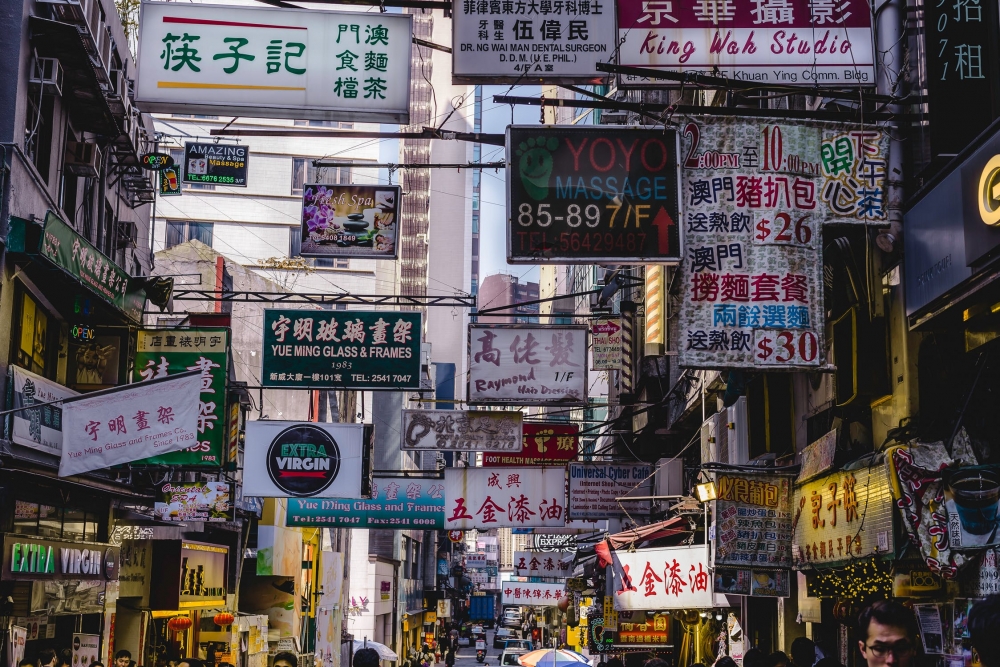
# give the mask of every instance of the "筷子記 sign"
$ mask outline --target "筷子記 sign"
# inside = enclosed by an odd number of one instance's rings
[[[508,262],[515,263],[565,262],[574,263],[599,259],[603,262],[678,262],[683,258],[679,228],[679,191],[678,138],[674,130],[647,130],[630,128],[549,126],[509,126],[507,132],[507,230]]]
[[[509,325],[473,324],[469,326],[470,356],[468,382],[468,401],[474,404],[489,404],[544,405],[548,404],[581,405],[587,401],[587,327],[583,325]]]
[[[399,222],[400,187],[394,186],[305,184],[303,188],[303,203],[301,227],[301,256],[306,257],[359,257],[377,259],[394,259],[397,255],[397,242]]]
[[[412,18],[406,14],[373,14],[292,9],[144,2],[138,36],[140,53],[136,97],[143,110],[153,112],[407,123],[409,115]]]
[[[526,13],[514,3],[495,2],[487,4],[470,0],[456,0],[453,9],[453,82],[458,83],[553,83],[571,81],[598,83],[605,75],[597,71],[595,63],[610,61],[615,51],[614,4],[604,0],[546,3]]]
[[[641,549],[631,552],[621,550],[612,552],[613,579],[612,584],[614,607],[618,611],[711,608],[715,605],[707,544],[690,546]]]
[[[421,314],[417,312],[369,311],[268,310],[264,310],[262,376],[262,386],[275,388],[304,387],[373,390],[420,389],[420,369]]]
[[[554,526],[559,528],[565,524],[565,468],[561,467],[524,468],[445,468],[445,529]]]
[[[772,474],[762,475],[719,473],[716,483],[717,497],[715,513],[717,536],[715,564],[752,565],[767,567],[790,567],[792,535],[792,477]]]
[[[305,499],[297,498],[288,500],[286,516],[288,526],[336,527],[441,530],[444,526],[444,484],[439,480],[383,478],[376,477],[373,481],[371,499],[323,498]]]
[[[520,452],[488,452],[483,454],[483,466],[490,467],[515,465],[520,466],[555,464],[564,464],[578,455],[579,426],[575,424],[559,423],[524,423],[522,428],[523,434],[523,447]]]
[[[600,318],[591,322],[592,360],[592,370],[616,370],[621,368],[623,363],[622,348],[622,318],[615,318]]]
[[[747,2],[716,0],[707,3],[647,2],[640,0],[619,0],[617,7],[619,42],[618,62],[623,65],[659,69],[664,71],[697,73],[770,84],[869,86],[874,83],[874,54],[870,6],[861,0],[754,0]],[[623,85],[665,85],[665,80],[623,75],[620,80]]]
[[[648,515],[650,508],[650,500],[617,500],[629,496],[652,496],[652,467],[646,464],[578,463],[570,463],[569,468],[569,517],[573,519],[605,519],[611,517],[641,516]]]
[[[202,183],[243,187],[247,186],[249,148],[245,145],[233,144],[186,142],[184,153],[184,170],[183,183]]]
[[[522,425],[523,413],[519,411],[466,411],[444,410],[417,410],[403,409],[402,414],[402,426],[401,449],[406,450],[469,451],[500,452],[520,452],[522,448]]]

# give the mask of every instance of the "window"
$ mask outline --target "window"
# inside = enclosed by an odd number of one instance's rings
[[[18,343],[15,357],[17,365],[37,374],[51,379],[54,374],[55,364],[49,364],[52,347],[52,336],[55,332],[56,327],[50,332],[51,317],[27,291],[22,291],[20,303],[21,310],[19,319],[20,333],[15,339]]]
[[[196,222],[186,221],[168,221],[166,228],[165,248],[170,248],[185,242],[192,240],[197,240],[211,247],[213,242],[213,235],[214,227],[213,223]]]
[[[420,579],[420,567],[419,563],[420,559],[420,542],[414,540],[412,543],[413,546],[412,559],[411,579]]]
[[[352,122],[321,120],[294,120],[294,126],[299,126],[318,127],[346,129],[349,130],[354,128],[354,123]]]
[[[169,152],[176,165],[180,165],[181,171],[181,175],[183,176],[183,169],[186,169],[186,165],[184,165],[184,149],[176,148],[171,148]],[[182,187],[191,190],[215,190],[216,186],[214,184],[196,183],[183,183],[183,177],[182,179]]]
[[[34,503],[15,499],[14,533],[25,535],[36,535],[42,537],[71,539],[75,541],[84,541],[95,542],[98,538],[98,523],[96,514],[77,508],[66,508]]]
[[[54,104],[53,97],[49,95],[42,95],[40,99],[33,95],[29,95],[25,131],[24,148],[25,152],[35,166],[43,180],[48,183],[50,175],[50,164],[52,144],[52,135]]]
[[[312,162],[315,158],[293,158],[291,191],[293,195],[300,195],[303,191],[303,185],[307,183],[319,183],[331,185],[338,184],[351,184],[351,166],[314,168]]]

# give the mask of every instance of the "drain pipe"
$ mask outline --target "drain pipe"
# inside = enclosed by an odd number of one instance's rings
[[[874,14],[876,45],[876,85],[878,94],[902,97],[906,92],[902,90],[903,82],[903,32],[904,0],[882,0],[877,4]],[[903,184],[903,148],[898,121],[894,120],[887,124],[886,129],[890,135],[885,198],[889,227],[881,230],[876,239],[877,246],[887,254],[898,248],[902,238],[903,206],[904,197]],[[886,108],[898,118],[901,111],[900,105],[894,104]]]

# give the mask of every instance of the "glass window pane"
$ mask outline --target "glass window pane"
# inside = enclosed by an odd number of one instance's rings
[[[293,158],[292,161],[292,187],[291,185],[292,194],[302,194],[303,189],[303,185],[305,181],[306,161],[304,158]]]
[[[185,241],[185,235],[186,223],[173,221],[168,221],[166,226],[165,243],[165,248],[171,248]]]
[[[29,503],[24,501],[16,500],[15,502],[14,533],[34,535],[37,534],[37,527],[39,511],[39,506],[34,503]]]
[[[62,531],[61,508],[45,505],[39,505],[39,528],[38,533],[40,536],[47,537],[60,538]]]
[[[97,516],[92,513],[87,513],[85,521],[85,540],[93,542],[98,541],[97,537],[98,529]]]
[[[211,247],[212,247],[214,226],[213,223],[204,223],[188,222],[189,232],[189,240],[197,240]]]
[[[289,257],[298,257],[301,253],[302,233],[300,227],[289,227]]]
[[[85,522],[86,516],[84,510],[66,508],[64,511],[64,517],[62,534],[65,539],[72,539],[83,540],[85,535]]]

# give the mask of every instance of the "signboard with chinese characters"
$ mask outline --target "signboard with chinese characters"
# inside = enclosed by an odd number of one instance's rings
[[[841,471],[815,479],[796,488],[793,501],[793,539],[792,554],[795,565],[836,564],[863,557],[891,554],[895,551],[893,524],[894,506],[885,462],[848,471]]]
[[[507,466],[511,465],[524,466],[555,464],[562,464],[577,457],[579,426],[575,424],[559,423],[523,423],[523,450],[519,453],[500,453],[488,452],[483,454],[483,466],[488,467]]]
[[[470,346],[470,363],[468,379],[468,401],[474,404],[559,405],[585,405],[587,398],[587,327],[574,325],[563,326],[527,325],[471,324],[469,328]]]
[[[514,467],[510,468],[445,468],[445,529],[453,529],[516,527],[562,527],[565,522],[565,467]]]
[[[616,499],[628,496],[652,496],[652,467],[646,464],[580,463],[572,463],[569,467],[569,517],[573,519],[606,519],[610,517],[647,516],[650,510],[650,500],[620,501]]]
[[[689,72],[771,84],[869,86],[874,84],[874,54],[870,6],[861,0],[713,0],[706,2],[684,3],[673,0],[650,2],[639,0],[620,0],[617,4],[620,64],[676,72]],[[664,85],[664,81],[622,76],[622,85]]]
[[[762,475],[719,473],[716,481],[717,493],[715,512],[717,537],[715,555],[715,565],[755,565],[761,567],[791,567],[792,519],[792,477],[772,474]]]
[[[213,143],[185,142],[183,183],[203,183],[243,187],[247,187],[248,159],[249,149],[246,145]]]
[[[226,450],[226,427],[225,423],[229,358],[229,328],[198,328],[194,329],[143,329],[138,332],[133,377],[133,381],[140,382],[188,371],[200,371],[202,382],[199,406],[198,443],[184,450],[151,458],[141,462],[152,465],[218,466],[229,459]]]
[[[585,263],[589,260],[612,263],[678,262],[683,258],[678,224],[680,213],[678,138],[674,129],[647,130],[604,125],[599,127],[571,126],[508,126],[506,143],[509,160],[507,170],[507,254],[509,263]]]
[[[708,550],[705,544],[681,547],[669,547],[612,552],[613,590],[614,607],[618,611],[713,608],[714,601]]]
[[[522,425],[523,413],[519,411],[467,411],[445,410],[417,410],[403,409],[402,416],[401,450],[478,451],[520,452],[522,448]]]
[[[412,26],[409,14],[374,14],[233,6],[144,2],[138,34],[140,58],[136,81],[136,102],[150,112],[408,123]]]
[[[485,553],[471,553],[465,555],[465,568],[486,568],[488,565],[487,557]]]
[[[665,614],[646,615],[641,612],[632,612],[634,619],[626,621],[621,617],[618,622],[613,644],[614,648],[638,648],[642,646],[663,647],[669,643],[670,639],[669,631],[670,623],[670,616]]]
[[[616,370],[622,368],[622,321],[620,317],[613,318],[601,318],[594,320],[591,324],[592,354],[592,370]]]
[[[290,499],[287,506],[286,525],[291,526],[406,529],[410,528],[417,529],[438,530],[444,527],[444,484],[439,480],[374,477],[371,499]]]
[[[303,204],[301,226],[301,256],[322,258],[337,257],[355,257],[375,259],[396,259],[401,190],[399,186],[305,184],[303,188]]]
[[[549,577],[568,578],[573,574],[575,551],[569,551],[543,552],[515,551],[513,561],[516,576]]]
[[[599,83],[604,76],[596,70],[596,63],[610,61],[615,51],[614,4],[603,0],[545,3],[526,13],[514,3],[493,2],[486,4],[473,0],[455,0],[453,9],[454,25],[452,31],[453,83],[553,83],[575,81],[583,83]]]
[[[264,311],[263,335],[262,386],[277,388],[319,388],[399,391],[420,388],[420,369],[421,314],[417,312],[371,311],[333,311],[268,309]]]
[[[687,253],[682,272],[679,355],[681,366],[704,368],[763,368],[773,370],[817,367],[824,362],[822,259],[822,225],[838,223],[873,223],[885,220],[884,192],[886,173],[887,136],[876,130],[859,130],[845,124],[726,118],[707,121],[692,118],[684,128],[684,218],[682,222]]]
[[[62,408],[57,403],[11,413],[7,417],[10,438],[12,442],[57,456],[61,455],[63,437],[62,432]],[[16,366],[11,365],[9,370],[12,377],[13,408],[19,408],[58,400],[78,395],[75,391]]]
[[[529,583],[508,581],[503,583],[502,590],[502,605],[531,606],[556,606],[567,596],[564,583],[557,584],[547,583]]]
[[[993,548],[984,551],[978,564],[973,564],[970,568],[968,580],[963,583],[963,592],[972,597],[982,598],[992,595],[1000,594],[1000,567],[998,567],[997,549]]]
[[[220,522],[232,519],[231,492],[230,484],[226,482],[166,482],[159,487],[157,500],[154,505],[154,516],[161,521],[197,521]]]

